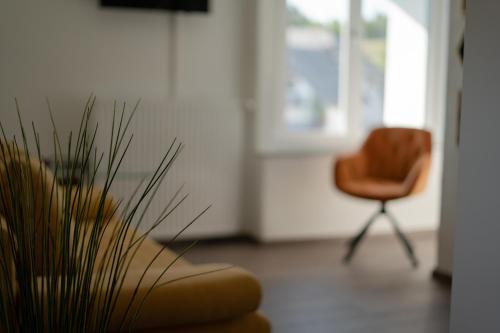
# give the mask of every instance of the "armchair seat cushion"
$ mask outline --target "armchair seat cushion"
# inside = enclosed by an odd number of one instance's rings
[[[335,184],[339,190],[353,196],[384,202],[409,196],[424,191],[430,167],[432,147],[431,142],[431,133],[425,130],[406,128],[379,128],[372,131],[359,151],[351,155],[341,156],[336,159],[333,175]]]
[[[373,177],[364,177],[357,179],[353,179],[343,184],[342,191],[346,193],[357,197],[382,201],[386,201],[401,198],[407,196],[410,190],[405,182],[401,182],[385,179]]]
[[[150,330],[187,325],[199,325],[237,318],[247,315],[257,310],[261,299],[261,289],[257,280],[249,273],[243,269],[225,264],[211,264],[209,265],[188,265],[170,270],[163,276],[146,300],[134,325],[134,330]],[[128,271],[122,290],[121,290],[112,322],[113,329],[118,331],[120,322],[133,295],[143,270]],[[162,269],[155,268],[147,271],[132,307],[138,305],[153,283],[162,271]],[[133,317],[136,310],[132,310],[128,317]]]

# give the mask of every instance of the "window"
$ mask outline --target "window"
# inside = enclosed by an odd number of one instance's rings
[[[426,0],[280,0],[273,1],[259,0],[258,45],[257,69],[258,147],[260,151],[307,150],[328,150],[340,143],[354,142],[372,128],[380,125],[420,127],[428,126],[429,92],[436,86],[435,80],[444,80],[438,61],[430,62],[437,67],[429,68],[429,49],[431,33],[440,33],[431,31],[430,14],[436,3]],[[441,18],[436,16],[433,20],[434,29]]]

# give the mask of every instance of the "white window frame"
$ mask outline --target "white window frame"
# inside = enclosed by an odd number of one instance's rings
[[[341,67],[339,83],[339,105],[342,112],[347,112],[347,133],[343,135],[336,133],[326,133],[319,131],[310,131],[296,132],[288,130],[284,118],[285,107],[286,47],[286,0],[256,0],[256,72],[255,76],[256,128],[256,151],[263,154],[300,153],[311,154],[353,149],[365,135],[362,124],[362,112],[360,96],[361,64],[359,41],[362,25],[361,0],[349,0],[349,17],[342,31],[343,35],[341,49]],[[429,44],[427,77],[426,116],[426,127],[441,132],[441,120],[444,108],[444,97],[446,73],[442,66],[446,63],[447,45],[441,41],[446,40],[448,0],[430,0]]]

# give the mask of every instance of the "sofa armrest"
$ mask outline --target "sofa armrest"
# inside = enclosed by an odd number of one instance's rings
[[[153,291],[147,298],[136,322],[134,328],[138,330],[145,330],[208,323],[237,318],[253,312],[258,309],[261,299],[261,288],[259,283],[253,275],[243,269],[225,264],[212,264],[208,265],[186,266],[173,269],[167,272]],[[122,287],[112,321],[112,327],[114,331],[119,328],[119,323],[132,296],[142,271],[130,271]],[[133,306],[136,307],[162,269],[154,269],[149,271],[144,279]]]

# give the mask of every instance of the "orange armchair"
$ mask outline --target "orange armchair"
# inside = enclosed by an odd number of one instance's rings
[[[372,131],[359,151],[354,154],[338,158],[335,162],[334,173],[335,185],[340,191],[356,197],[379,201],[381,205],[380,209],[371,217],[361,231],[350,241],[348,252],[344,259],[346,263],[350,261],[359,243],[378,216],[386,215],[393,226],[398,237],[401,241],[414,267],[419,265],[411,243],[401,230],[394,216],[387,211],[385,204],[389,201],[407,197],[420,192],[425,189],[431,161],[432,140],[430,132],[423,130],[407,128],[379,128]]]

